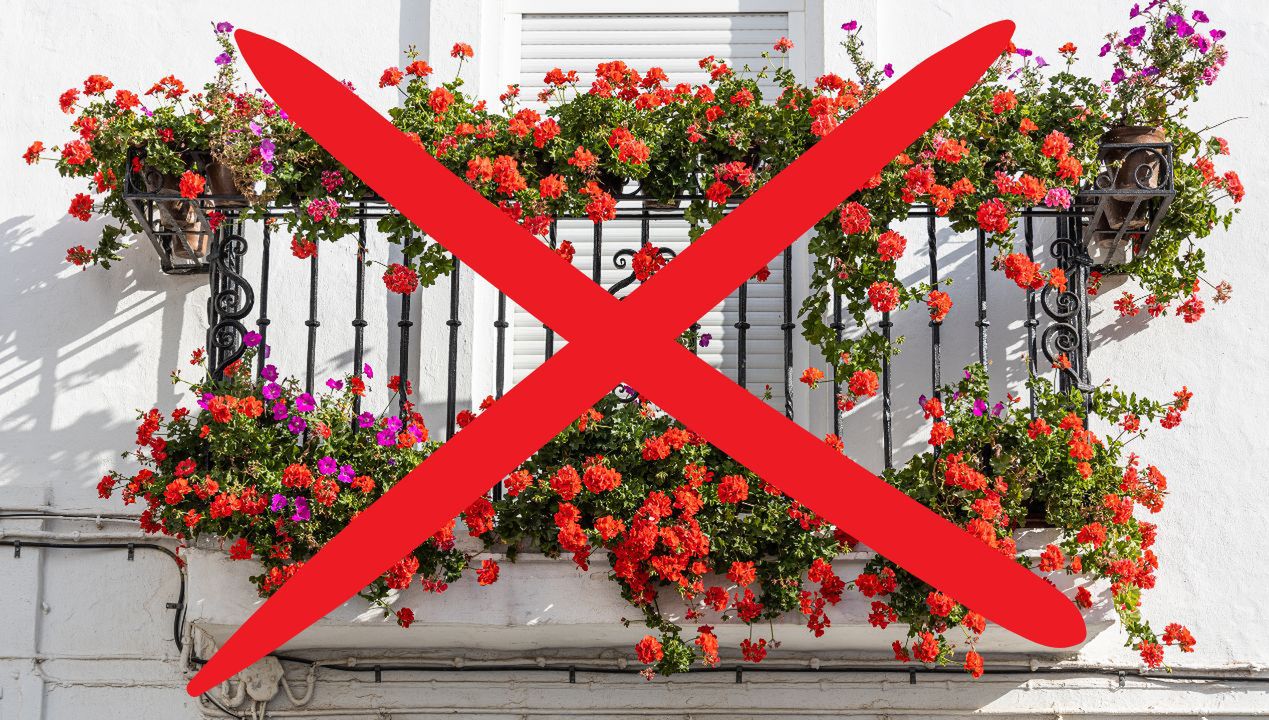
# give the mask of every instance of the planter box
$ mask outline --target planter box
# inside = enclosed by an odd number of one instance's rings
[[[593,556],[590,571],[582,572],[569,560],[523,552],[514,564],[500,557],[500,580],[482,588],[469,576],[437,596],[414,587],[397,595],[394,603],[414,608],[417,622],[405,631],[360,598],[353,598],[283,646],[282,651],[346,651],[345,655],[370,652],[453,658],[489,658],[501,655],[580,658],[630,656],[635,642],[647,633],[640,612],[626,603],[607,574],[609,566],[600,553]],[[827,613],[833,624],[820,639],[812,636],[801,614],[793,613],[775,623],[775,637],[782,645],[769,656],[771,660],[877,660],[891,657],[890,642],[904,637],[906,628],[895,624],[883,631],[869,625],[867,618],[871,601],[852,589]],[[188,552],[189,592],[188,618],[219,645],[262,603],[247,578],[260,571],[254,562],[232,561],[220,549],[194,548]],[[980,651],[998,657],[1061,659],[1073,656],[1079,648],[1056,650],[1040,646],[997,627],[989,627],[979,644]],[[1090,640],[1116,620],[1105,582],[1088,585],[1096,604],[1084,613]],[[699,624],[714,624],[723,647],[734,647],[750,633],[740,621],[717,624],[717,613],[709,612],[703,620],[683,623],[689,631]],[[833,561],[835,570],[844,579],[854,579],[872,554],[857,551]],[[1027,530],[1019,532],[1019,546],[1038,552],[1052,537],[1052,530]],[[1052,579],[1068,597],[1086,580],[1059,574]]]

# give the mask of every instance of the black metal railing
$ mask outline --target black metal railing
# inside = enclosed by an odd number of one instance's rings
[[[1089,310],[1085,302],[1092,263],[1082,243],[1089,221],[1099,212],[1096,205],[1083,202],[1066,211],[1039,207],[1022,210],[1018,230],[1021,251],[1033,260],[1042,260],[1039,239],[1053,233],[1047,249],[1052,264],[1065,270],[1069,284],[1064,292],[1050,286],[1025,292],[1021,323],[1028,375],[1048,373],[1040,358],[1055,366],[1063,355],[1071,367],[1058,370],[1060,386],[1091,392],[1089,368]],[[259,222],[260,266],[249,274],[247,225],[236,208],[216,208],[226,217],[215,232],[205,261],[209,276],[207,347],[210,374],[217,378],[245,352],[243,336],[252,328],[278,357],[294,350],[270,341],[271,318],[269,300],[276,228],[270,220]],[[333,292],[352,305],[350,374],[362,377],[368,327],[366,265],[371,223],[392,211],[383,201],[369,198],[347,204],[339,217],[357,223],[353,287],[323,288],[320,253],[308,257],[306,333],[304,347],[305,388],[313,390],[317,371],[317,342],[322,323],[325,293]],[[410,380],[411,359],[425,347],[446,346],[444,421],[446,438],[455,433],[460,401],[459,365],[461,341],[477,330],[466,326],[461,288],[469,270],[455,259],[448,281],[448,311],[443,331],[414,333],[419,320],[410,293],[396,298],[395,327],[380,328],[397,349],[396,370],[403,388]],[[782,346],[783,410],[788,417],[807,423],[814,418],[795,418],[795,354],[800,296],[793,270],[794,250],[784,250],[778,330]],[[989,248],[981,230],[973,241],[974,310],[972,314],[978,361],[989,365],[989,302],[1007,302],[1007,298],[989,298]],[[507,297],[495,288],[477,283],[478,290],[495,294],[496,313],[490,321],[495,351],[492,359],[493,397],[501,397],[509,388],[508,358],[511,321]],[[640,242],[649,243],[655,223],[670,220],[683,223],[683,209],[648,202],[634,194],[620,198],[618,220],[638,220]],[[749,308],[750,279],[737,288],[731,342],[736,354],[733,380],[748,388],[748,334],[753,328]],[[895,369],[887,358],[880,377],[881,443],[885,468],[896,465],[892,397]],[[941,273],[938,217],[931,207],[913,207],[911,218],[925,221],[928,282],[937,289],[949,281]],[[606,254],[603,224],[595,223],[590,234],[590,276],[599,284],[606,258],[622,271],[632,265],[628,247]],[[943,321],[928,321],[930,344],[930,389],[936,395],[943,384],[944,347],[950,331]],[[131,182],[126,186],[129,202],[143,208],[175,200],[170,195],[153,193]],[[832,297],[830,327],[840,339],[850,329],[843,316],[843,297]],[[844,415],[830,402],[830,418],[822,425],[841,437]],[[607,289],[615,295],[638,282],[633,269]],[[550,358],[556,349],[556,337],[545,325],[542,359]],[[877,325],[889,341],[895,328],[890,313],[884,313]],[[554,247],[561,241],[559,224],[553,223],[545,241]],[[834,399],[842,393],[844,378],[832,373]],[[214,200],[188,200],[205,213]],[[404,414],[408,400],[401,392],[397,409]],[[1033,394],[1029,401],[1033,415],[1037,404]],[[660,251],[669,259],[675,255],[669,248]],[[261,352],[257,361],[262,370],[266,358]]]

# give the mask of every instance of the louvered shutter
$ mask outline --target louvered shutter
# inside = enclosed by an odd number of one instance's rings
[[[788,32],[787,13],[612,14],[525,14],[521,17],[519,75],[513,79],[521,84],[521,98],[532,104],[542,86],[544,75],[553,68],[576,69],[587,84],[598,63],[620,58],[641,71],[656,65],[668,73],[671,82],[702,83],[708,76],[698,65],[699,59],[712,54],[739,69],[747,64],[756,69],[763,65],[762,53]],[[775,407],[784,408],[783,321],[783,263],[778,257],[770,265],[772,273],[767,283],[749,282],[747,303],[746,386],[758,396],[770,384]],[[733,379],[737,378],[739,298],[735,293],[700,320],[701,332],[712,336],[707,347],[698,348],[699,355]],[[543,361],[548,336],[540,323],[524,310],[516,308],[512,311],[511,380],[517,383]],[[637,250],[641,241],[641,221],[620,219],[603,224],[602,283],[606,288],[631,274],[629,269],[614,266],[614,254],[623,249]],[[592,270],[593,229],[588,221],[565,220],[559,223],[558,239],[571,241],[577,250],[573,264],[590,277]],[[658,220],[651,222],[650,243],[680,251],[687,245],[687,222]],[[777,94],[764,86],[764,97],[771,98]],[[563,340],[555,338],[555,350],[563,346]]]

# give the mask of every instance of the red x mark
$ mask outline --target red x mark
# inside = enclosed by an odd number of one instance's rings
[[[190,694],[199,695],[282,644],[363,588],[532,454],[618,382],[626,382],[748,468],[883,555],[1009,630],[1050,647],[1066,647],[1082,641],[1086,630],[1075,606],[1051,585],[874,476],[699,360],[675,341],[679,333],[834,208],[952,107],[1001,53],[1014,26],[1006,20],[981,29],[925,60],[784,170],[622,302],[569,266],[326,73],[287,47],[242,29],[235,34],[245,58],[269,94],[316,140],[419,227],[571,342],[464,430],[442,446],[350,524],[245,622],[187,686]]]

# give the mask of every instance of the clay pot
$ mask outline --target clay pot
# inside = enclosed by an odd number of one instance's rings
[[[213,158],[206,165],[204,169],[209,193],[214,196],[230,196],[235,199],[219,199],[213,201],[214,207],[228,209],[245,207],[247,203],[236,183],[232,170],[225,164]]]
[[[1117,167],[1112,186],[1116,189],[1157,189],[1161,180],[1163,169],[1160,154],[1149,149],[1113,148],[1103,152],[1104,162],[1111,167]],[[1167,142],[1164,129],[1145,126],[1121,126],[1110,129],[1101,139],[1102,144],[1128,144],[1139,145]],[[1129,194],[1111,196],[1115,202],[1109,204],[1107,213],[1109,226],[1117,230],[1127,222],[1130,228],[1143,228],[1149,221],[1145,207],[1139,207],[1137,213],[1131,213],[1134,196]]]
[[[1103,212],[1092,231],[1086,250],[1096,266],[1111,268],[1128,263],[1144,249],[1144,234],[1150,222],[1150,205],[1147,201],[1139,204],[1134,213],[1133,204],[1141,197],[1125,193],[1120,195],[1113,194],[1103,200]],[[1110,189],[1138,190],[1158,188],[1163,178],[1164,170],[1161,155],[1148,148],[1108,148],[1103,150],[1102,157],[1113,177]],[[1118,144],[1135,145],[1165,143],[1167,138],[1164,129],[1147,126],[1120,126],[1110,129],[1101,139],[1102,144]],[[1121,229],[1126,229],[1122,240],[1115,239]]]
[[[160,229],[177,236],[171,240],[171,251],[175,257],[190,260],[205,258],[210,247],[211,229],[196,209],[194,203],[185,199],[157,200]],[[142,165],[142,181],[147,192],[179,195],[180,176],[166,174],[150,166]]]

